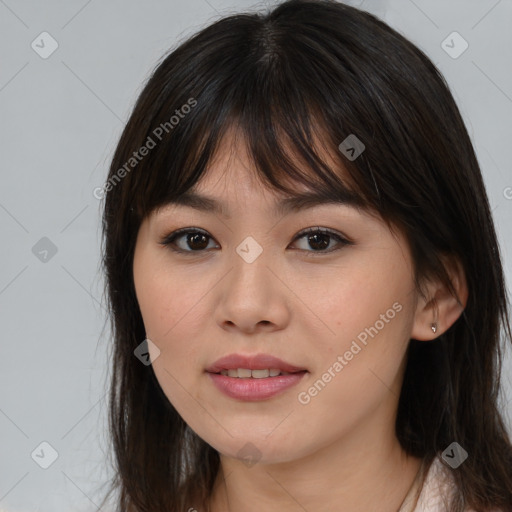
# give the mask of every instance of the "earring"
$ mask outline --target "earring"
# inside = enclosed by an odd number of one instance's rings
[[[434,334],[435,332],[436,334],[437,328],[437,322],[436,324],[435,322],[431,324],[431,328]]]

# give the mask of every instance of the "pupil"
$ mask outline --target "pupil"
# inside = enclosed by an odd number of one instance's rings
[[[188,240],[189,245],[192,249],[196,248],[197,249],[204,249],[208,244],[206,239],[207,239],[206,235],[205,235],[201,233],[193,233],[195,234],[190,234]],[[199,246],[200,247],[194,247],[192,246],[198,242]],[[202,240],[203,243],[201,243],[201,238]]]
[[[329,244],[329,235],[325,234],[318,233],[310,235],[309,234],[308,241],[312,248],[317,249],[325,249]],[[318,242],[318,238],[323,239],[323,242]]]

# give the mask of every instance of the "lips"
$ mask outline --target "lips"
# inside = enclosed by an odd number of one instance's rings
[[[217,360],[206,369],[207,372],[217,374],[227,370],[245,369],[250,370],[270,370],[274,369],[284,373],[294,373],[307,371],[305,368],[293,365],[269,354],[246,355],[236,354],[231,354]]]

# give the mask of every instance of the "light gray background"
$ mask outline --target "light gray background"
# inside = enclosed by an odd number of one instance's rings
[[[0,314],[2,329],[2,357],[0,361],[0,511],[94,511],[102,495],[101,486],[109,474],[105,460],[107,449],[106,420],[109,331],[102,332],[106,315],[102,301],[103,279],[99,272],[101,203],[93,197],[93,189],[103,184],[115,144],[141,87],[159,57],[170,47],[221,15],[259,6],[247,0],[177,0],[169,1],[71,0],[65,1],[0,0],[0,140],[1,154],[0,225],[3,239],[0,257]],[[512,2],[508,0],[367,0],[350,2],[378,15],[422,48],[446,76],[465,119],[482,167],[504,255],[508,284],[511,272],[512,164],[511,124],[512,112]],[[469,48],[455,59],[441,47],[444,40],[455,30],[469,43]],[[60,46],[45,60],[30,46],[46,30]],[[511,361],[508,357],[504,371],[504,409],[511,426],[512,397]],[[39,444],[46,441],[58,452],[58,459],[47,469],[43,469],[30,457],[35,449],[41,462],[51,451]],[[58,252],[37,255],[46,236]],[[447,42],[457,50],[462,41]]]

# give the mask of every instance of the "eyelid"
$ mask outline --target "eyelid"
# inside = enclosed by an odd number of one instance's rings
[[[346,243],[354,243],[346,237],[346,236],[334,229],[320,226],[314,226],[302,229],[294,238],[293,241],[294,241],[303,236],[310,233],[318,233],[318,232],[332,236],[335,236]]]

